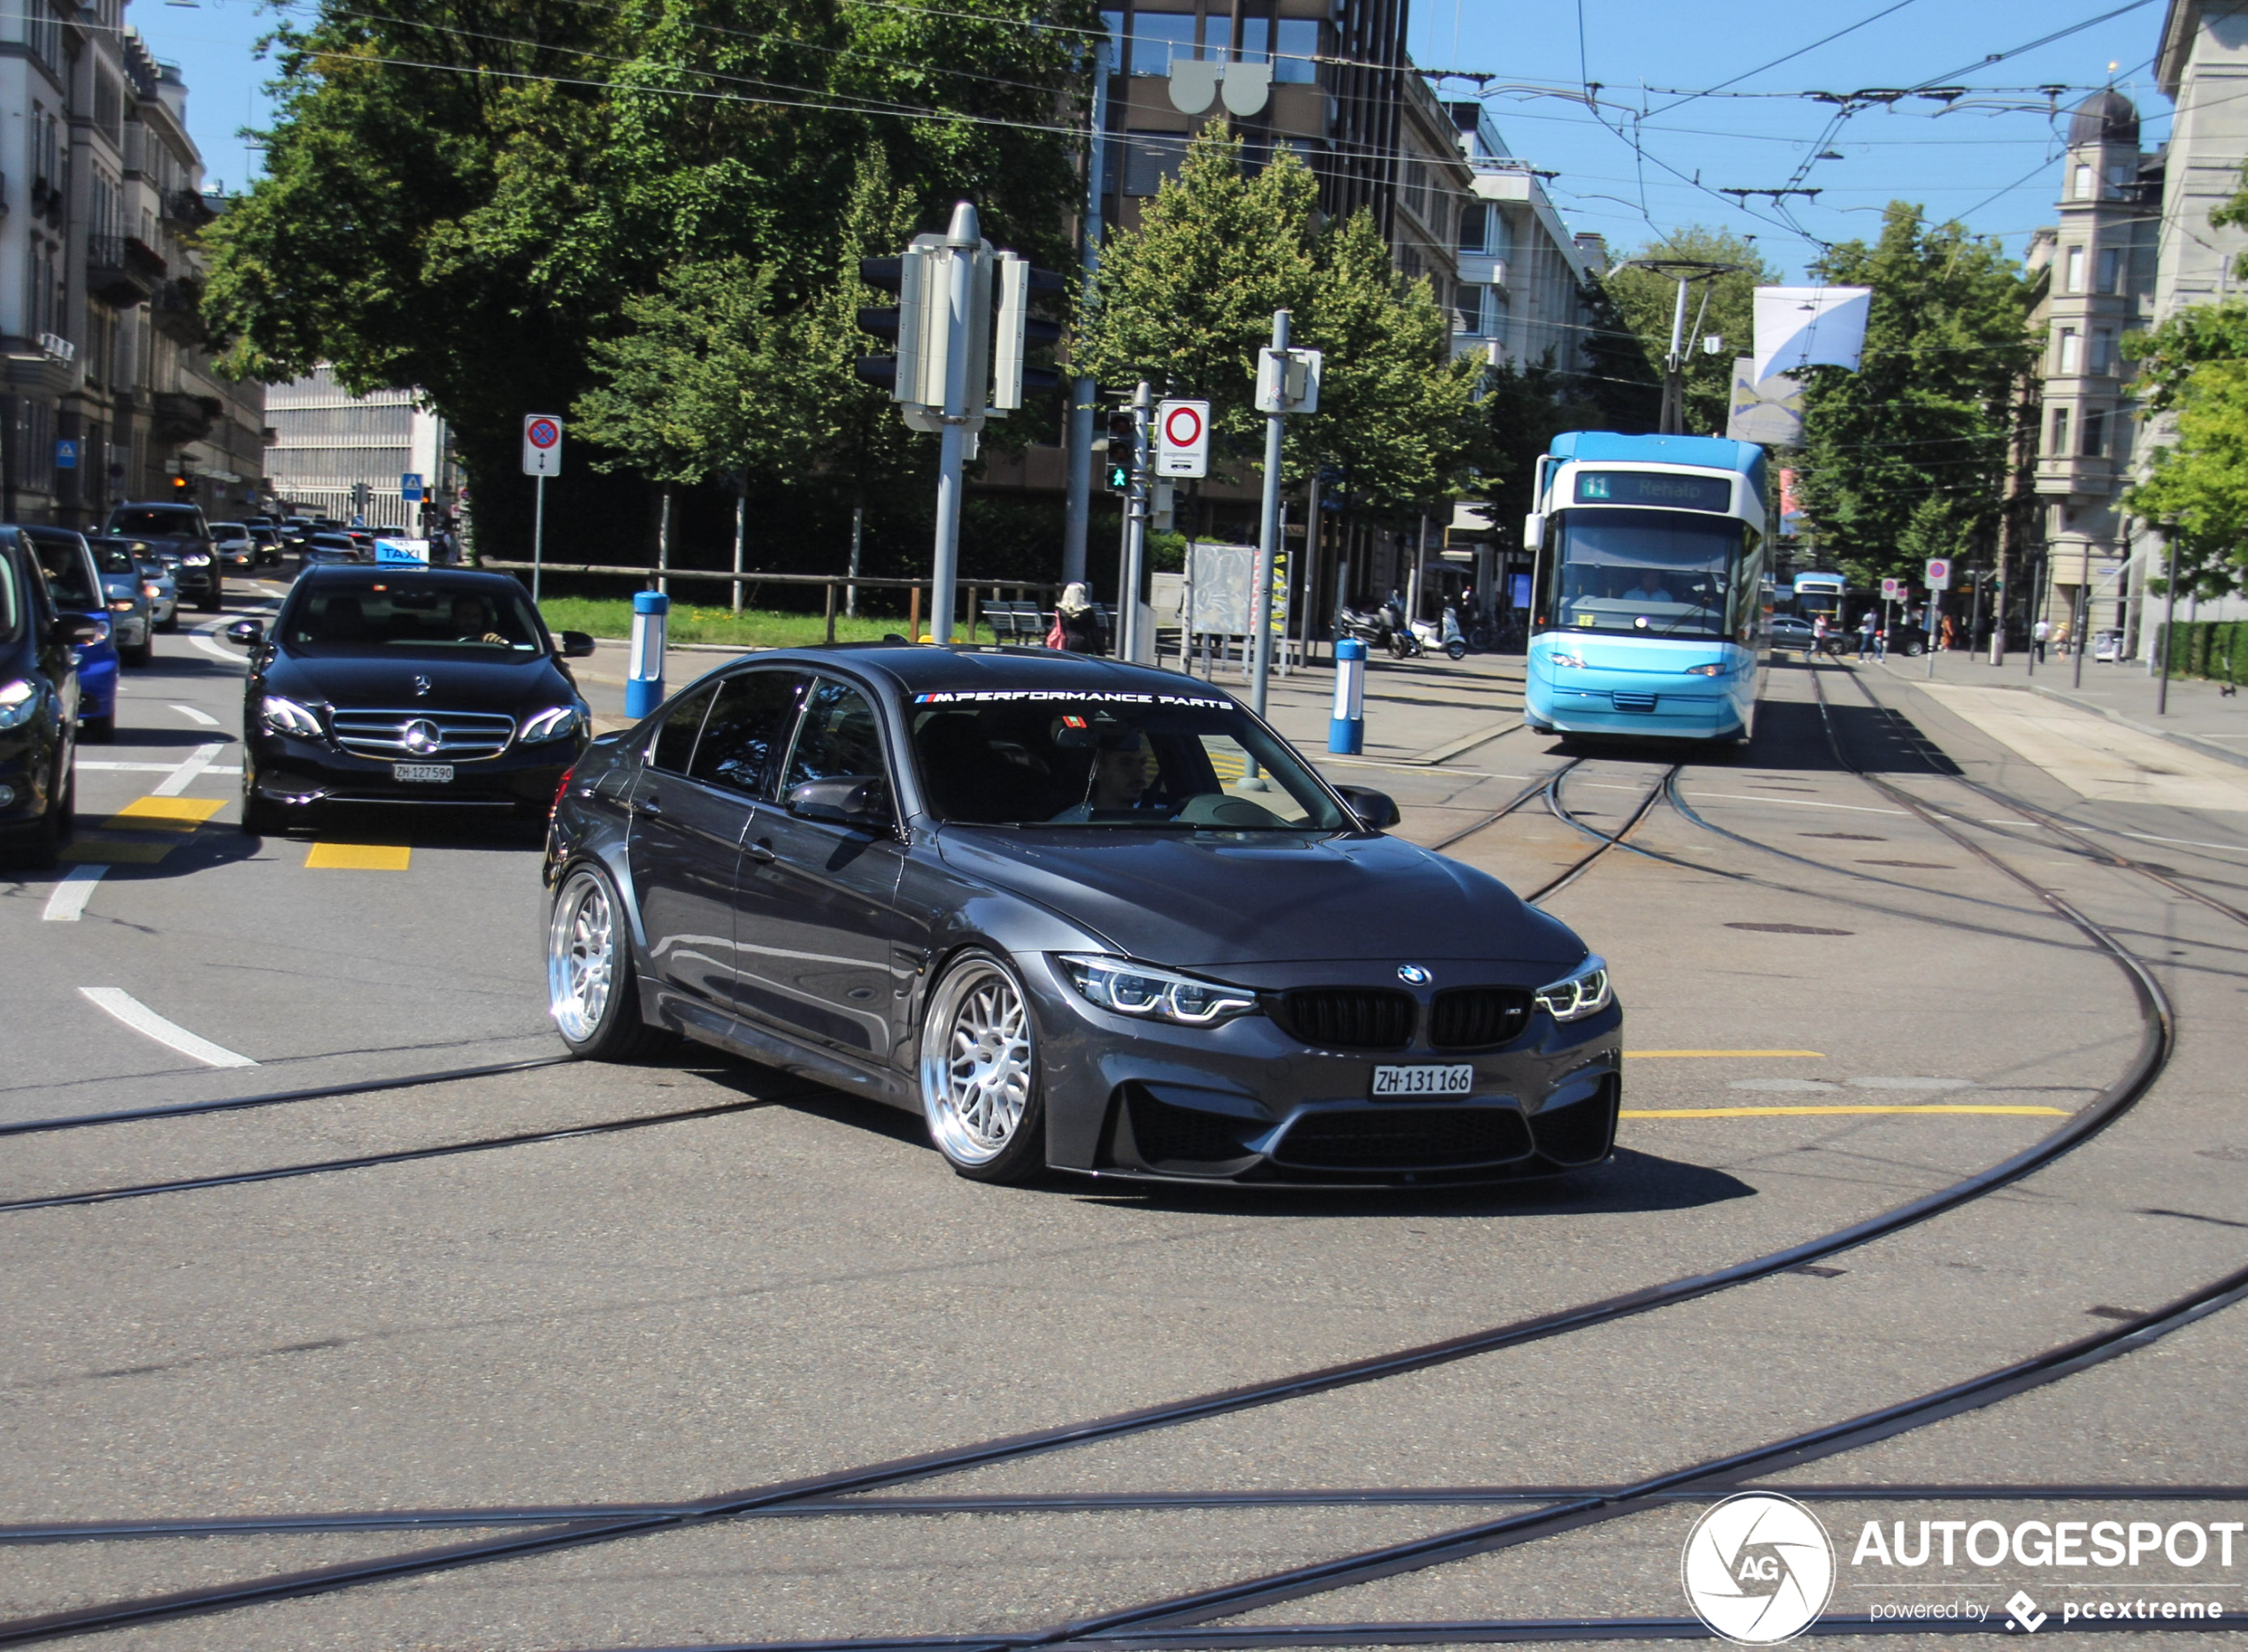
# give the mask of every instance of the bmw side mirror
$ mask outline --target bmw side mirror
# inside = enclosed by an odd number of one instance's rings
[[[892,824],[885,784],[880,777],[848,777],[804,781],[789,790],[785,803],[790,814],[802,818],[836,824],[869,831],[885,830]]]
[[[590,657],[596,651],[596,640],[589,634],[575,631],[565,631],[559,634],[560,653],[566,658]]]
[[[1401,821],[1401,814],[1396,803],[1388,794],[1370,788],[1340,785],[1336,789],[1366,830],[1379,832],[1396,826]]]
[[[253,648],[261,644],[265,639],[263,622],[254,619],[242,619],[223,627],[221,634],[227,642],[244,648]]]

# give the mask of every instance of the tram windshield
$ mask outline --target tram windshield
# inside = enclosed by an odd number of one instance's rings
[[[1750,564],[1758,536],[1739,519],[1667,511],[1610,508],[1562,511],[1554,519],[1544,559],[1544,589],[1540,593],[1541,628],[1646,636],[1720,637],[1738,633],[1756,603],[1756,581]]]

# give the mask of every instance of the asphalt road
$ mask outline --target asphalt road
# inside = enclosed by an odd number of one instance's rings
[[[459,1528],[150,1536],[0,1545],[0,1621],[467,1541],[515,1528],[476,1510],[676,1502],[1064,1424],[1468,1333],[1705,1272],[1813,1238],[1977,1174],[2061,1129],[2133,1066],[2146,1024],[2125,968],[2014,869],[2141,958],[2175,1008],[2175,1048],[2151,1090],[2115,1124],[2023,1180],[1824,1261],[1647,1313],[1365,1384],[862,1494],[858,1511],[728,1520],[110,1633],[97,1643],[137,1648],[592,1648],[1023,1632],[1495,1518],[1493,1489],[1622,1485],[1892,1404],[2121,1324],[2248,1264],[2248,1133],[2240,1095],[2248,927],[2085,846],[2152,859],[2174,885],[2248,907],[2248,792],[2124,793],[2030,760],[1975,701],[1939,700],[1879,670],[1851,674],[1776,666],[1755,747],[1735,756],[1638,753],[1572,757],[1511,723],[1519,671],[1480,658],[1379,668],[1367,757],[1331,772],[1397,795],[1407,834],[1536,888],[1648,808],[1629,835],[1547,901],[1613,962],[1628,1010],[1627,1121],[1617,1160],[1579,1178],[1494,1191],[1361,1197],[987,1188],[951,1177],[904,1116],[699,1055],[643,1069],[566,1065],[248,1110],[0,1137],[0,1202],[268,1170],[614,1124],[631,1127],[96,1204],[0,1212],[0,1525],[464,1510]],[[224,646],[183,633],[127,681],[116,745],[86,752],[79,854],[100,880],[0,879],[0,1124],[335,1084],[554,1054],[541,1010],[535,846],[427,821],[260,841],[235,832],[241,667]],[[2061,1380],[1767,1477],[1861,1494],[1814,1504],[1839,1544],[1836,1612],[1935,1599],[2213,1598],[2248,1612],[2248,1561],[2106,1568],[1850,1564],[1866,1520],[2244,1519],[2240,1497],[2149,1502],[2164,1487],[2247,1487],[2236,1307]],[[1259,1608],[1243,1625],[1680,1616],[1679,1546],[1701,1504],[1659,1504],[1531,1544]],[[1319,756],[1328,681],[1315,670],[1275,688],[1274,719]],[[912,1509],[929,1497],[1089,1499],[1079,1509]],[[1116,1497],[1231,1496],[1210,1507],[1117,1508]]]

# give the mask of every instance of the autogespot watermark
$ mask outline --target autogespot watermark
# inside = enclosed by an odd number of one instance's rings
[[[2218,1598],[2231,1589],[2236,1555],[2248,1566],[2248,1521],[2085,1519],[1867,1519],[1844,1566],[1821,1521],[1804,1505],[1776,1494],[1746,1493],[1728,1497],[1705,1512],[1688,1536],[1682,1564],[1684,1594],[1699,1619],[1716,1634],[1742,1645],[1768,1645],[1793,1639],[1818,1621],[1837,1593],[1864,1600],[1863,1616],[1875,1622],[1982,1627],[1996,1622],[2012,1633],[2094,1622],[2239,1623],[2248,1610]],[[1929,1572],[1953,1574],[1930,1582]]]

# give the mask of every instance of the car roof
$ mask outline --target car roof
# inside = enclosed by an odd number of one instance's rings
[[[1037,648],[919,644],[898,642],[775,650],[756,656],[758,664],[786,662],[839,666],[885,679],[906,693],[1019,689],[1054,692],[1179,694],[1190,690],[1196,698],[1232,701],[1223,690],[1182,674],[1109,658]]]
[[[481,591],[502,588],[527,595],[520,581],[506,574],[473,570],[431,569],[419,564],[368,565],[361,564],[340,566],[330,565],[307,568],[296,580],[294,589],[345,585],[367,586],[380,583],[409,582],[417,587]]]
[[[197,511],[200,507],[191,503],[173,500],[160,500],[128,501],[113,507],[112,513],[119,510],[132,510],[161,509],[184,511]]]

